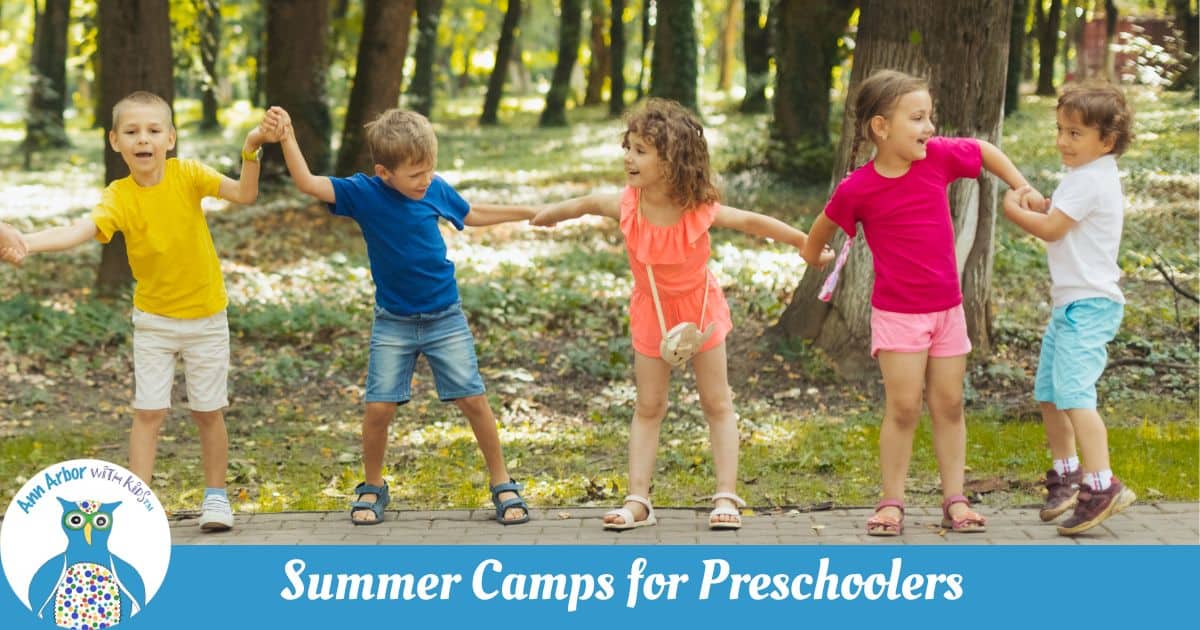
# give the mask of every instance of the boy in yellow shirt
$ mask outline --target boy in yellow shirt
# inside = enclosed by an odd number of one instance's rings
[[[176,355],[183,357],[191,416],[198,426],[206,490],[199,525],[205,531],[229,530],[234,518],[225,490],[228,444],[222,409],[228,405],[229,332],[226,313],[227,297],[215,248],[199,201],[212,195],[244,205],[257,200],[259,172],[258,152],[263,142],[278,141],[278,133],[268,120],[248,134],[243,146],[240,178],[235,181],[194,160],[166,158],[177,142],[170,105],[157,95],[137,90],[114,105],[110,145],[124,160],[131,174],[108,185],[92,214],[66,227],[53,228],[22,236],[23,245],[5,245],[3,260],[16,263],[27,253],[67,250],[94,238],[107,244],[116,232],[124,233],[130,266],[136,283],[132,318],[135,383],[134,419],[130,434],[129,469],[149,485],[151,480],[159,431],[169,413]]]

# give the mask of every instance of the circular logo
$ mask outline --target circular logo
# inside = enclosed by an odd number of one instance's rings
[[[37,619],[65,628],[110,628],[139,613],[158,591],[167,573],[171,549],[170,532],[164,509],[152,492],[137,476],[119,465],[94,459],[76,459],[53,465],[30,477],[8,506],[0,532],[0,564],[12,590]]]

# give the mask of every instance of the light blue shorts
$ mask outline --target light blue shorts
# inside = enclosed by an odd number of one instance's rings
[[[432,371],[439,400],[448,401],[483,394],[485,389],[478,367],[473,337],[459,302],[441,311],[411,315],[396,315],[376,305],[371,337],[365,401],[407,403],[411,397],[411,385],[416,359],[424,353]]]
[[[1096,384],[1107,363],[1106,344],[1114,338],[1123,317],[1123,305],[1107,298],[1087,298],[1054,309],[1043,339],[1035,381],[1034,396],[1037,401],[1053,403],[1059,410],[1076,409],[1095,409],[1097,405]]]

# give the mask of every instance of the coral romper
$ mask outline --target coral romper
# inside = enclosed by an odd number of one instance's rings
[[[678,222],[669,226],[660,226],[649,223],[638,211],[639,188],[625,187],[620,202],[620,227],[625,237],[634,283],[630,304],[630,319],[632,342],[635,351],[650,357],[659,357],[662,334],[657,316],[645,264],[652,264],[667,330],[684,321],[696,322],[702,331],[710,324],[715,324],[715,332],[700,351],[706,351],[721,344],[733,326],[728,305],[714,274],[707,273],[706,266],[711,252],[708,231],[719,209],[718,203],[707,204],[686,212]],[[704,306],[704,291],[709,291],[703,322],[698,321]]]

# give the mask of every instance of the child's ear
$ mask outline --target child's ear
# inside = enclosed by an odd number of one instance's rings
[[[177,138],[176,131],[172,124],[169,131],[169,145],[167,148],[168,152],[175,149],[176,142]]]
[[[114,152],[120,152],[117,146],[117,133],[115,128],[109,131],[108,139],[110,146]]]
[[[886,139],[886,134],[888,126],[888,122],[887,119],[880,115],[875,115],[868,122],[868,127],[874,139]]]
[[[1115,148],[1116,140],[1116,133],[1105,133],[1102,129],[1100,135],[1101,142],[1106,154],[1111,154]]]
[[[385,179],[388,175],[388,169],[383,166],[379,164],[374,164],[374,169],[375,175],[381,178]]]

